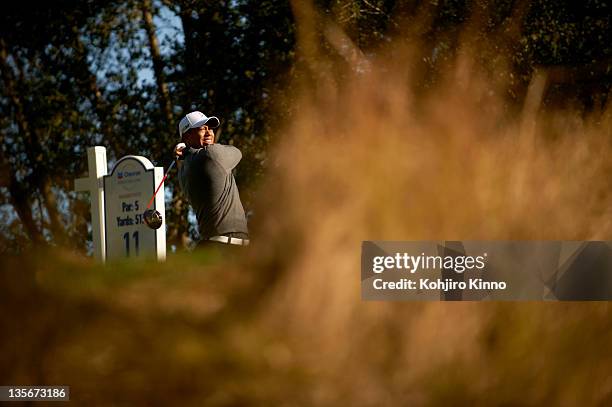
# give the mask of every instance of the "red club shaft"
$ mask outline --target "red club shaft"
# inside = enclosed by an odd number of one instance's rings
[[[173,161],[168,169],[165,174],[154,193],[147,206],[146,209],[149,209],[155,198],[157,194],[164,182],[168,176],[169,173],[174,166],[176,162],[176,161],[177,160]]]

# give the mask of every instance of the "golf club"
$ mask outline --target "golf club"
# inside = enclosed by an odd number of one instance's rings
[[[155,191],[149,202],[143,215],[144,221],[148,227],[154,229],[158,229],[161,227],[163,220],[162,216],[160,212],[154,209],[150,209],[151,206],[157,194],[167,177],[170,172],[176,163],[176,159],[172,161],[172,162],[158,186]]]

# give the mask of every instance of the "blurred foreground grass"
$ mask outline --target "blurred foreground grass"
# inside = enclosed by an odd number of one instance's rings
[[[104,267],[62,251],[38,251],[1,259],[0,332],[0,384],[70,384],[72,397],[79,405],[346,406],[416,405],[421,406],[488,405],[612,405],[612,317],[609,303],[380,303],[360,301],[360,249],[362,240],[611,240],[612,230],[612,104],[589,116],[571,111],[540,111],[546,77],[535,75],[521,110],[508,107],[499,67],[480,67],[476,61],[495,62],[499,59],[472,58],[466,49],[431,89],[419,90],[418,58],[413,51],[392,46],[356,69],[325,69],[325,57],[307,54],[305,73],[289,101],[293,113],[278,131],[283,136],[270,152],[268,174],[257,192],[258,205],[251,226],[253,241],[246,256],[231,263],[203,251],[171,256],[166,263],[120,263]]]
[[[243,293],[248,280],[247,275],[235,268],[220,267],[215,253],[205,252],[173,257],[165,264],[146,262],[119,263],[104,267],[68,253],[44,251],[24,257],[3,259],[0,331],[0,382],[13,384],[60,383],[71,386],[72,399],[84,405],[188,405],[215,404],[219,405],[264,403],[285,398],[292,390],[275,384],[287,379],[286,386],[298,386],[303,379],[289,364],[271,369],[270,354],[288,352],[275,337],[253,326],[253,317],[258,305],[255,293]]]
[[[608,405],[612,400],[612,321],[609,303],[366,303],[345,305],[358,313],[350,316],[352,331],[335,330],[337,337],[325,338],[327,329],[316,322],[288,319],[286,311],[274,296],[274,288],[254,279],[248,269],[238,263],[227,264],[205,252],[173,256],[164,264],[141,262],[119,264],[104,268],[66,252],[40,252],[24,258],[3,258],[0,330],[0,382],[4,384],[62,384],[71,386],[71,399],[79,405],[408,405]]]

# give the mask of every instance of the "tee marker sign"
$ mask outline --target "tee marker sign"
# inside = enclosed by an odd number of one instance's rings
[[[162,186],[154,201],[153,208],[161,213],[164,220],[162,226],[154,231],[144,223],[143,214],[146,205],[153,194],[155,188],[163,179],[163,167],[155,167],[147,158],[139,156],[125,156],[118,161],[107,175],[106,148],[97,146],[88,149],[88,164],[90,177],[75,179],[75,190],[91,192],[92,229],[94,248],[94,257],[98,260],[102,261],[133,257],[154,257],[160,261],[165,259],[166,251],[166,237],[164,187]]]

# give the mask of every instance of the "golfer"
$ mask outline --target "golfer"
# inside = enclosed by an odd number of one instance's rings
[[[219,119],[214,116],[208,117],[201,112],[195,111],[186,115],[179,123],[179,132],[182,142],[175,147],[175,153],[182,163],[179,167],[179,182],[197,217],[201,239],[198,246],[219,245],[219,244],[245,246],[249,244],[249,237],[245,213],[239,196],[239,192],[232,171],[240,161],[242,157],[240,150],[233,146],[215,143],[215,135],[213,129],[219,126]]]

